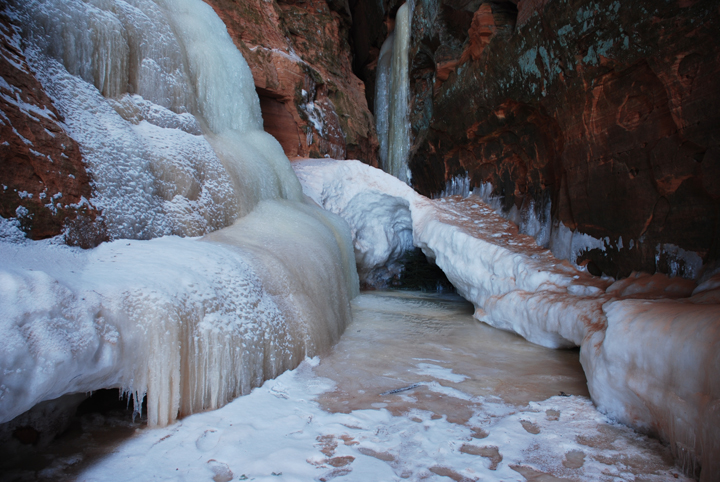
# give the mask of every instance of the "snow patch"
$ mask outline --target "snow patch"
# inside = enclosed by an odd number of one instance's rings
[[[82,480],[103,480],[121,471],[129,479],[161,477],[173,474],[188,480],[209,479],[220,469],[240,480],[330,480],[336,477],[351,480],[445,480],[440,474],[449,473],[459,480],[480,480],[494,482],[519,479],[519,472],[525,467],[540,474],[553,474],[571,479],[598,480],[613,477],[623,480],[636,477],[627,468],[632,464],[648,468],[641,472],[645,479],[659,482],[666,479],[690,481],[662,462],[660,444],[613,422],[601,414],[584,397],[556,397],[521,408],[478,398],[468,424],[453,423],[428,411],[415,409],[395,417],[385,408],[358,410],[347,413],[324,412],[313,399],[322,393],[334,390],[333,382],[313,375],[313,361],[306,362],[219,410],[185,418],[172,428],[142,431],[82,474]],[[586,455],[580,469],[565,466],[566,455],[574,450]],[[483,439],[473,438],[472,426],[489,434]],[[455,389],[449,396],[459,395],[465,402],[471,397]],[[535,427],[537,433],[527,432],[527,426]],[[547,416],[551,411],[558,414],[556,418]]]

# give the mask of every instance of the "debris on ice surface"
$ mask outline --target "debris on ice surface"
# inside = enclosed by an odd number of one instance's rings
[[[477,198],[454,197],[431,200],[418,194],[395,178],[357,161],[325,161],[305,160],[293,164],[306,194],[324,207],[348,219],[352,227],[362,225],[355,220],[364,215],[371,219],[377,215],[372,209],[359,214],[351,201],[362,191],[402,198],[408,203],[412,221],[413,244],[434,260],[462,296],[474,304],[476,318],[493,326],[518,333],[528,340],[550,348],[581,346],[581,358],[593,399],[599,409],[634,427],[654,433],[671,442],[675,455],[703,466],[702,481],[720,471],[720,426],[718,418],[720,403],[720,355],[720,308],[716,288],[711,278],[700,291],[691,280],[637,274],[617,282],[596,278],[555,257]]]
[[[460,396],[464,404],[469,398],[477,405],[468,424],[453,422],[430,411],[417,409],[397,415],[384,408],[353,410],[346,414],[323,411],[314,398],[334,388],[332,381],[313,374],[317,359],[306,362],[216,411],[187,417],[172,427],[143,431],[83,472],[77,480],[104,480],[121,470],[127,480],[172,474],[187,480],[211,479],[219,468],[234,480],[345,480],[354,481],[449,480],[481,480],[491,482],[521,479],[520,474],[549,477],[553,474],[568,480],[635,480],[638,472],[648,481],[678,480],[690,482],[661,459],[662,448],[659,442],[641,436],[601,415],[586,397],[555,397],[520,408],[477,397],[432,382],[450,399]],[[480,428],[484,438],[480,438],[469,426]]]

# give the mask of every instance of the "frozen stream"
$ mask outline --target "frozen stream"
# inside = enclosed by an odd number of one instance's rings
[[[352,481],[433,480],[499,481],[614,480],[684,480],[664,446],[602,416],[590,402],[577,352],[546,349],[472,319],[472,306],[457,296],[400,292],[366,292],[353,301],[354,320],[332,352],[308,361],[218,410],[189,416],[168,427],[151,429],[91,413],[78,420],[83,430],[74,430],[52,444],[44,455],[34,457],[34,465],[2,473],[1,480],[132,480],[225,481],[236,480],[279,481],[341,480]]]
[[[446,416],[450,421],[466,422],[470,412],[467,401],[431,391],[426,384],[439,384],[459,390],[473,397],[488,397],[519,406],[563,393],[588,397],[586,381],[576,350],[552,350],[529,343],[517,335],[490,327],[473,319],[473,306],[458,296],[397,292],[368,292],[354,302],[354,322],[330,355],[322,359],[316,371],[318,375],[332,379],[337,385],[336,390],[321,397],[323,406],[333,411],[386,407],[396,415],[416,407]],[[422,383],[420,387],[390,396],[382,396],[378,394],[417,384]]]

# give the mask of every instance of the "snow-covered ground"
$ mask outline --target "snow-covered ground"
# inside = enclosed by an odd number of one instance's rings
[[[353,324],[329,354],[303,362],[297,370],[289,371],[218,410],[189,416],[166,428],[142,428],[98,458],[68,451],[37,473],[23,470],[4,474],[7,479],[100,481],[165,480],[346,481],[454,480],[465,481],[581,480],[585,481],[688,480],[674,467],[667,447],[614,422],[598,412],[585,394],[576,352],[555,351],[533,345],[513,335],[476,323],[463,300],[452,296],[404,293],[365,293],[353,301]],[[87,416],[84,444],[97,447],[102,436],[100,416]],[[569,396],[557,396],[559,387]]]
[[[395,197],[394,204],[410,216],[413,243],[442,269],[461,295],[475,305],[475,318],[496,327],[517,333],[530,341],[551,348],[582,346],[581,359],[593,400],[602,411],[625,423],[667,439],[679,457],[703,462],[703,478],[720,470],[720,376],[720,302],[719,275],[712,276],[697,287],[693,281],[661,275],[636,274],[622,281],[593,277],[542,248],[530,236],[519,234],[516,226],[499,215],[476,197],[454,197],[431,200],[418,194],[397,179],[357,161],[307,160],[293,163],[305,193],[323,207],[346,218],[351,227],[356,252],[365,260],[376,259],[389,264],[394,258],[384,255],[405,248],[388,242],[397,237],[374,228],[387,225],[388,214],[374,211],[369,198]],[[384,234],[377,244],[368,241],[378,233]],[[381,246],[381,255],[375,256],[373,245]],[[400,228],[404,233],[408,229],[405,223]],[[362,195],[363,203],[354,201]],[[366,265],[365,270],[378,269]]]

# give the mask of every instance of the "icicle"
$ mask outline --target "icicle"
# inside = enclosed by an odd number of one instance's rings
[[[408,115],[409,93],[409,52],[411,12],[406,2],[399,9],[396,16],[395,39],[393,43],[393,56],[391,82],[391,101],[392,107],[389,112],[388,155],[388,172],[406,183],[410,183],[410,173],[407,167],[410,143],[410,128]]]

